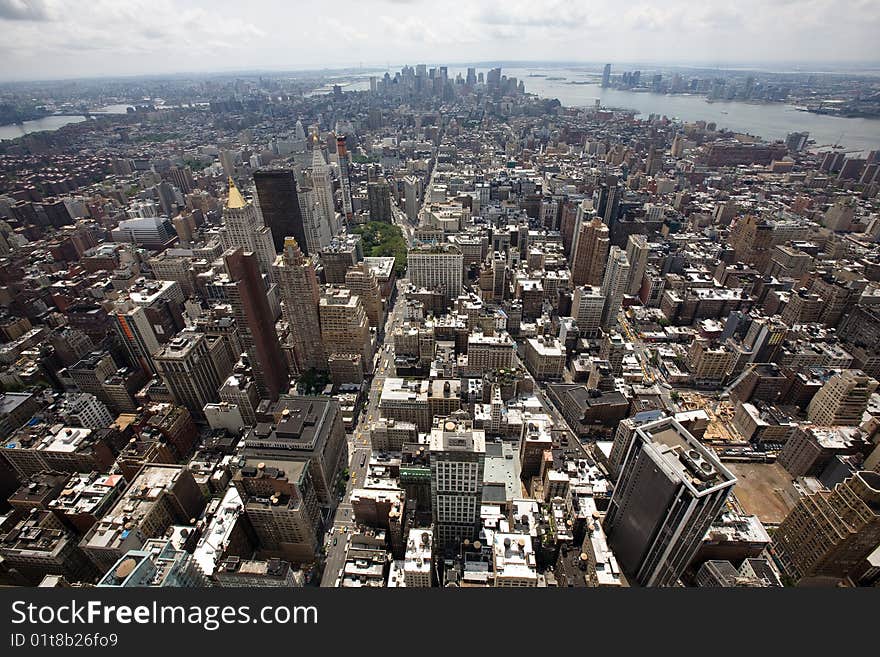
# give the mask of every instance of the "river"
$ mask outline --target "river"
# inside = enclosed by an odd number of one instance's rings
[[[83,116],[57,116],[53,115],[34,120],[26,121],[19,124],[12,124],[0,126],[0,141],[15,139],[34,132],[49,131],[54,131],[66,125],[81,122],[87,119]]]
[[[591,106],[598,99],[603,106],[631,109],[642,115],[656,114],[691,122],[699,120],[716,123],[718,127],[751,134],[767,139],[784,139],[789,132],[808,131],[818,147],[839,143],[848,150],[866,151],[880,148],[880,119],[848,118],[822,115],[801,111],[791,105],[780,103],[755,104],[737,101],[707,102],[705,97],[694,95],[670,95],[601,88],[597,83],[569,84],[573,81],[587,82],[596,78],[583,70],[564,68],[501,69],[503,74],[516,77],[524,82],[526,91],[547,98],[558,98],[564,106]],[[19,125],[0,126],[0,139],[11,139],[40,130],[55,130],[67,124],[86,120],[81,116],[51,116]],[[362,80],[352,81],[343,88],[347,91],[369,90],[369,76]],[[124,113],[125,105],[111,105],[95,111],[109,113]],[[449,76],[453,78],[460,72],[464,75],[467,68],[449,67]],[[527,77],[531,74],[538,74],[546,77]],[[489,69],[477,69],[485,73]],[[552,80],[547,77],[562,78]]]
[[[82,115],[51,115],[39,119],[27,121],[20,124],[12,124],[0,126],[0,141],[15,139],[30,133],[45,131],[54,131],[66,125],[83,122],[88,119]],[[92,111],[92,114],[125,114],[129,106],[124,104],[112,104]]]
[[[593,106],[597,98],[602,106],[630,109],[641,115],[658,114],[688,122],[703,120],[716,123],[719,128],[755,135],[769,140],[785,138],[788,133],[806,131],[816,143],[816,147],[840,143],[847,150],[867,151],[880,148],[880,119],[851,118],[828,116],[801,111],[790,105],[782,103],[752,103],[737,101],[707,102],[705,97],[696,95],[671,95],[610,89],[604,89],[599,85],[591,82],[596,76],[583,70],[571,68],[502,68],[502,74],[515,77],[523,81],[527,92],[546,98],[557,98],[565,107]],[[352,83],[345,90],[369,90],[369,79]],[[466,68],[450,67],[447,74],[453,79],[458,73],[466,75]],[[485,73],[488,69],[479,67],[476,71]],[[527,77],[531,74],[538,74],[546,77]],[[569,84],[573,81],[588,84]],[[547,77],[564,78],[551,80]]]

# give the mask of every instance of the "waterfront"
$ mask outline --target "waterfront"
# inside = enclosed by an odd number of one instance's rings
[[[87,119],[83,116],[57,116],[53,115],[44,117],[40,119],[25,121],[19,124],[12,124],[0,126],[0,141],[5,140],[12,140],[34,132],[49,131],[54,131],[66,125],[81,122]]]
[[[635,110],[641,116],[656,114],[691,122],[702,120],[716,123],[719,128],[755,135],[768,140],[784,139],[789,132],[807,131],[817,147],[839,144],[849,151],[866,151],[880,148],[880,120],[874,119],[835,117],[802,111],[791,105],[782,103],[753,103],[737,101],[721,101],[707,102],[706,96],[678,94],[672,95],[603,88],[594,82],[598,77],[597,73],[577,68],[502,68],[502,74],[523,81],[527,92],[546,98],[557,98],[564,106],[577,107],[593,106],[598,98],[602,106]],[[369,90],[369,79],[350,83],[346,90]],[[467,67],[449,67],[448,74],[451,79],[458,74],[466,75]],[[488,68],[478,67],[476,71],[486,73]]]
[[[598,100],[602,106],[631,109],[643,116],[656,114],[691,122],[702,120],[716,123],[719,128],[756,135],[768,140],[783,139],[790,131],[808,131],[818,147],[840,144],[848,151],[866,151],[880,148],[880,120],[874,119],[837,117],[806,112],[784,103],[753,103],[737,101],[722,101],[708,102],[704,96],[679,94],[671,95],[603,88],[594,82],[597,74],[576,68],[502,68],[503,74],[516,77],[524,82],[526,91],[547,98],[558,98],[563,105],[576,107],[591,106]],[[0,126],[0,140],[17,138],[32,132],[56,130],[65,125],[86,120],[81,116],[51,116],[21,124]],[[362,91],[370,89],[369,76],[363,75],[339,82],[345,91]],[[125,113],[125,103],[99,108],[93,113]],[[449,77],[466,73],[466,67],[449,67]],[[306,96],[328,93],[332,90],[332,82]],[[484,73],[489,69],[477,68]]]
[[[643,115],[656,114],[691,122],[699,120],[716,123],[718,127],[759,136],[765,139],[784,139],[790,131],[807,131],[818,146],[840,143],[846,150],[870,150],[880,148],[880,120],[873,119],[837,117],[806,112],[784,103],[754,103],[735,101],[720,101],[708,102],[703,95],[671,95],[610,89],[603,89],[598,83],[570,84],[569,82],[589,82],[594,79],[594,75],[573,69],[509,69],[504,73],[524,80],[527,91],[543,97],[558,98],[564,106],[590,106],[598,99],[603,106],[633,109]],[[546,74],[565,78],[565,80],[549,80],[543,77],[526,77],[531,73]]]

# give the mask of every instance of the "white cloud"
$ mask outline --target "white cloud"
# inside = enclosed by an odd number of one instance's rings
[[[709,62],[827,60],[880,60],[880,49],[876,36],[880,20],[875,0],[714,0],[622,3],[618,0],[434,0],[354,0],[314,1],[260,0],[248,3],[227,0],[0,0],[1,51],[0,79],[265,68],[316,68],[393,63],[456,63],[491,60]]]

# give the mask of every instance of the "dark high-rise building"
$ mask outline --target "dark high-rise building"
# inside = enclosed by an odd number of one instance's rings
[[[370,221],[380,221],[390,223],[392,220],[392,213],[388,182],[383,179],[368,184],[368,200],[370,216]]]
[[[642,586],[673,586],[692,559],[709,527],[722,510],[736,479],[716,457],[674,419],[664,418],[636,427],[626,443],[614,446],[623,457],[620,472],[603,526],[609,543],[624,571]]]
[[[604,88],[608,87],[610,83],[611,71],[611,64],[606,64],[603,69],[602,82],[602,87]]]
[[[291,169],[260,169],[254,173],[254,177],[259,205],[265,223],[271,230],[276,253],[283,251],[285,237],[290,236],[294,237],[308,256],[306,237],[294,173]]]
[[[224,254],[224,259],[231,281],[228,285],[227,295],[233,310],[242,346],[253,366],[256,382],[261,395],[276,400],[282,391],[286,391],[288,380],[286,361],[282,352],[255,254],[244,252],[240,249],[229,249]]]

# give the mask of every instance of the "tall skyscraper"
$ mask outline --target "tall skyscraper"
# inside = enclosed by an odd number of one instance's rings
[[[572,304],[572,317],[576,320],[579,333],[582,337],[593,337],[597,336],[601,327],[605,301],[605,297],[600,288],[593,286],[579,286],[574,289]]]
[[[239,248],[226,250],[224,259],[231,281],[227,286],[227,297],[232,307],[241,343],[251,362],[260,394],[273,400],[277,399],[280,392],[287,392],[288,376],[286,362],[281,349],[255,254],[246,253]]]
[[[328,228],[331,238],[339,234],[340,226],[338,214],[336,213],[331,176],[331,170],[325,160],[322,152],[316,142],[313,149],[311,176],[312,189],[315,197],[315,211],[319,222],[325,224]]]
[[[327,360],[322,341],[319,317],[320,288],[312,259],[305,257],[294,238],[288,237],[281,255],[275,261],[275,275],[280,291],[284,318],[288,325],[296,367],[300,374],[312,369],[327,371]]]
[[[245,200],[231,177],[227,201],[223,211],[224,228],[221,234],[222,242],[225,249],[233,249],[240,248],[245,252],[255,253],[257,259],[259,271],[265,274],[270,272],[275,258],[275,249],[271,230],[265,225],[253,203]]]
[[[337,135],[337,154],[338,158],[340,186],[342,195],[342,208],[346,221],[350,221],[353,216],[353,211],[351,193],[351,185],[350,181],[348,155],[345,135]]]
[[[631,295],[637,295],[641,289],[643,277],[646,269],[649,252],[647,238],[643,235],[630,235],[628,239],[626,250],[626,254],[630,264],[630,270],[627,285],[627,293]]]
[[[392,215],[391,202],[388,184],[384,177],[379,180],[368,184],[368,202],[371,221],[392,222]]]
[[[285,237],[292,236],[301,244],[306,245],[306,241],[296,179],[292,169],[261,169],[254,172],[254,180],[260,209],[265,223],[271,231],[275,253],[283,251]]]
[[[432,512],[437,540],[439,547],[457,549],[462,540],[474,540],[478,535],[486,448],[485,431],[473,429],[469,421],[440,418],[430,434],[429,449],[431,480]]]
[[[117,303],[112,315],[117,332],[126,350],[129,362],[134,366],[138,366],[146,372],[155,373],[156,369],[152,355],[161,349],[161,345],[152,325],[147,316],[147,309],[127,301],[123,303]]]
[[[405,208],[406,214],[408,219],[413,222],[417,220],[420,207],[420,181],[414,176],[407,176],[404,180]]]
[[[628,445],[622,446],[622,463],[619,476],[603,525],[608,541],[624,571],[641,586],[673,586],[692,559],[711,524],[722,510],[736,480],[711,451],[706,448],[673,418],[663,418],[639,426],[632,432]]]
[[[299,198],[301,214],[303,219],[303,230],[306,242],[304,249],[307,254],[314,255],[330,243],[332,237],[330,224],[326,221],[325,216],[314,189],[305,187],[300,190]]]
[[[845,578],[861,565],[867,556],[880,545],[880,474],[872,471],[861,471],[835,486],[832,490],[823,490],[804,495],[774,533],[772,548],[787,573],[796,580],[813,577]]]
[[[603,316],[603,327],[612,327],[617,320],[617,315],[620,309],[623,297],[626,293],[626,288],[629,277],[630,266],[625,252],[615,245],[610,251],[603,281],[602,290],[606,300]]]
[[[572,283],[577,286],[584,285],[600,285],[603,281],[603,276],[608,258],[610,243],[608,227],[597,217],[588,220],[585,216],[579,225],[579,229],[574,246],[572,262]]]
[[[604,66],[602,78],[602,87],[606,88],[610,85],[611,71],[611,64],[609,63]]]

